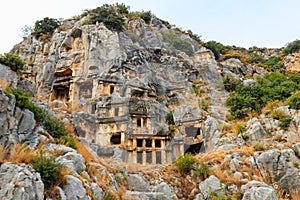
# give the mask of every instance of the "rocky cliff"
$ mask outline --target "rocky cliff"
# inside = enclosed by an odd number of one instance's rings
[[[169,26],[163,21],[153,16],[148,20],[123,14],[124,26],[122,31],[109,30],[103,23],[87,24],[89,14],[77,19],[64,20],[46,40],[33,34],[12,49],[27,63],[25,71],[18,75],[7,66],[0,64],[0,138],[2,150],[0,176],[1,181],[0,196],[4,199],[197,199],[291,199],[299,197],[299,161],[300,152],[299,133],[299,111],[284,104],[278,104],[264,108],[261,112],[251,113],[244,121],[230,120],[226,100],[231,94],[223,83],[225,78],[238,80],[238,84],[246,86],[256,85],[258,77],[263,77],[271,72],[269,68],[254,62],[245,62],[241,57],[224,55],[225,59],[215,59],[215,54],[194,38],[192,34]],[[57,168],[60,175],[55,184],[49,184],[44,173],[49,167],[39,171],[40,167],[36,165],[36,158],[53,158],[53,170]],[[193,155],[192,167],[182,171],[178,162],[184,155]],[[280,49],[257,53],[267,58],[279,54]],[[61,120],[69,133],[58,134],[56,130],[60,130],[62,125],[54,119]],[[283,126],[279,116],[290,116],[288,125]],[[10,87],[26,91],[28,95],[11,92]],[[28,97],[32,103],[21,104]],[[183,169],[189,164],[185,160]],[[49,119],[55,126],[49,126]],[[273,113],[281,113],[276,118]]]

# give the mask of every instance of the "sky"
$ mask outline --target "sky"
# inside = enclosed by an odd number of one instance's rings
[[[1,27],[0,36],[0,54],[8,52],[12,49],[14,45],[22,41],[22,29],[25,25],[33,27],[37,20],[41,20],[45,17],[58,18],[62,18],[66,19],[82,13],[84,9],[91,9],[106,4],[123,3],[130,6],[130,11],[150,11],[158,17],[185,30],[191,30],[196,34],[200,35],[203,41],[215,40],[225,45],[233,45],[247,48],[255,46],[259,47],[278,48],[285,46],[287,43],[300,38],[300,11],[300,0],[121,0],[117,1],[107,0],[51,0],[46,1],[42,0],[10,0],[0,7],[0,23]]]

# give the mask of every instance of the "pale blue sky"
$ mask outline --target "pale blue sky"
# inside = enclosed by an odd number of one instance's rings
[[[34,26],[35,21],[43,19],[44,17],[63,18],[68,18],[82,13],[82,10],[86,9],[95,8],[105,3],[112,4],[117,2],[129,5],[132,11],[150,10],[158,17],[186,30],[190,29],[195,33],[202,36],[203,41],[215,40],[227,45],[234,45],[248,48],[252,46],[277,48],[275,47],[281,47],[296,39],[300,39],[300,28],[299,24],[300,18],[300,0],[187,0],[183,1],[175,0],[121,0],[117,1],[101,0],[51,0],[46,1],[40,0],[28,0],[24,1],[16,0],[10,0],[0,7],[1,32],[0,30],[0,53],[8,52],[13,46],[23,39],[19,36],[24,25]]]

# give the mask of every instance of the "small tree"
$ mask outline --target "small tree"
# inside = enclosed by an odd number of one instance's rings
[[[174,163],[175,166],[177,170],[181,172],[182,173],[186,173],[190,171],[193,167],[193,165],[195,161],[195,160],[192,154],[191,153],[187,153],[185,154],[180,156]]]
[[[5,65],[9,67],[10,67],[10,69],[16,72],[19,72],[25,69],[25,66],[26,62],[25,62],[17,55],[13,53],[5,53],[4,55],[0,55],[0,63]]]
[[[88,11],[89,17],[88,24],[95,24],[98,22],[103,22],[105,26],[109,29],[113,31],[122,31],[123,29],[124,20],[122,16],[118,15],[116,11],[111,5],[106,4],[102,6],[92,10]],[[121,12],[126,12],[122,9],[123,11]]]
[[[296,40],[292,42],[287,45],[288,46],[284,48],[282,52],[285,56],[289,54],[294,53],[300,50],[300,40]]]
[[[34,28],[34,32],[33,34],[38,38],[42,37],[40,36],[45,36],[46,38],[51,36],[54,31],[60,24],[58,20],[57,19],[45,17],[43,20],[36,21]]]

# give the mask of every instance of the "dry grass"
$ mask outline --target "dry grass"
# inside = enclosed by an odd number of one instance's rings
[[[213,174],[221,181],[219,182],[226,183],[227,181],[227,177],[223,170],[219,167],[220,166],[215,165],[212,170]]]
[[[5,90],[9,87],[9,84],[6,80],[0,79],[0,85],[4,91]]]
[[[277,100],[273,101],[269,101],[266,105],[266,106],[262,108],[261,112],[264,114],[267,114],[271,111],[279,107],[284,105],[284,102],[278,101],[280,100]]]
[[[80,142],[81,141],[76,140],[75,141],[77,148],[77,152],[83,156],[85,160],[86,163],[92,162],[96,162],[96,158],[94,156],[90,151],[87,146]]]
[[[13,163],[29,163],[33,157],[37,154],[36,150],[30,149],[26,146],[23,144],[17,143],[19,144],[15,144],[11,149],[9,156],[9,161]]]
[[[243,146],[243,147],[230,150],[226,151],[219,151],[217,150],[213,152],[210,152],[204,155],[200,158],[197,158],[196,156],[196,161],[200,163],[204,163],[202,162],[209,163],[217,163],[223,160],[227,154],[231,154],[237,152],[241,152],[247,157],[252,156],[254,152],[254,148],[252,146],[248,147],[249,146]]]

